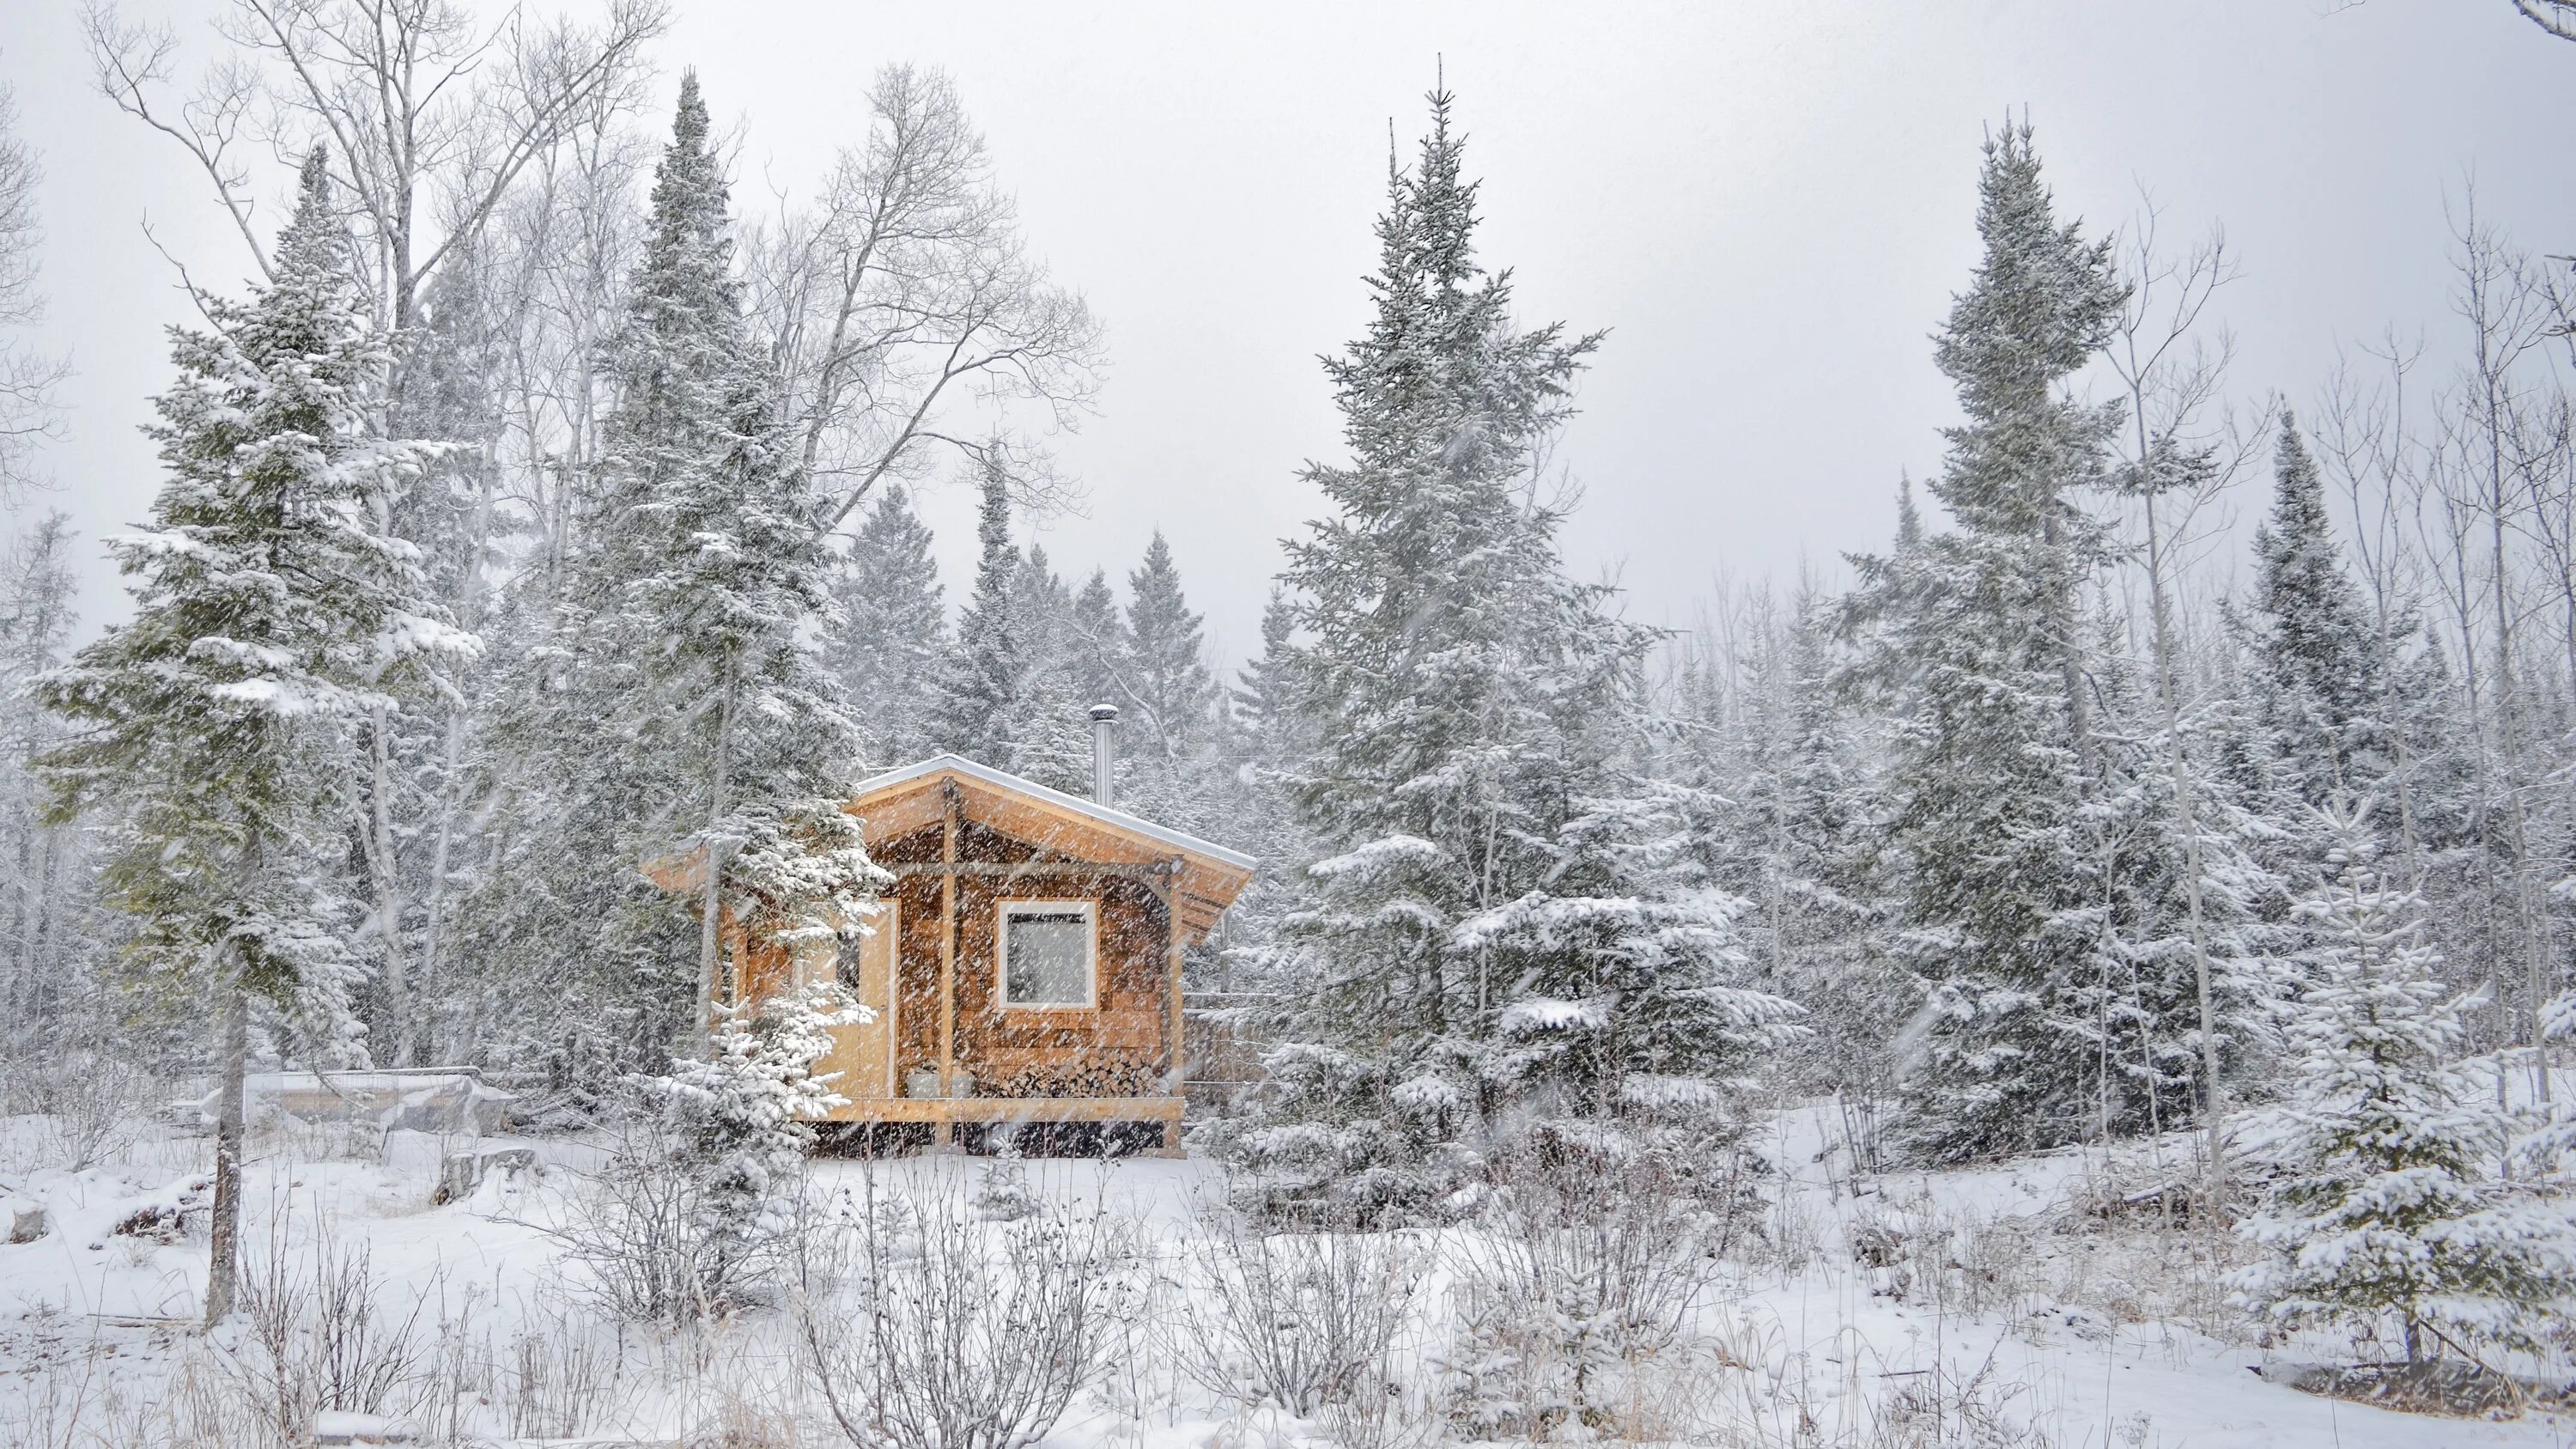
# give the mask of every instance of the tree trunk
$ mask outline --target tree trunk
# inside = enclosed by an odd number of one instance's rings
[[[2530,845],[2521,780],[2514,650],[2515,614],[2509,592],[2508,495],[2503,470],[2502,424],[2491,402],[2489,508],[2492,603],[2496,620],[2496,728],[2500,783],[2504,792],[2513,866],[2512,890],[2526,961],[2527,1022],[2537,1098],[2545,1106],[2551,1099],[2545,1042],[2539,1021],[2545,1005],[2547,966],[2541,926],[2533,906],[2530,878]]]
[[[424,923],[421,968],[415,991],[420,998],[437,1001],[446,958],[447,894],[458,822],[466,807],[464,778],[465,746],[476,698],[469,686],[450,702],[445,724],[442,761],[443,771],[430,867],[424,883]],[[472,551],[456,611],[461,627],[473,632],[482,626],[483,562],[489,541],[494,503],[493,441],[486,439],[478,467],[479,493],[471,531]]]
[[[388,1010],[393,1019],[392,1065],[413,1066],[417,1039],[416,1012],[403,945],[401,922],[403,908],[391,804],[392,772],[389,711],[381,701],[372,708],[370,723],[370,828],[375,838],[369,854],[375,869],[377,925],[384,952],[384,971]]]
[[[242,1161],[244,1137],[249,1005],[246,989],[237,981],[226,986],[220,1019],[220,1079],[218,1088],[213,1200],[210,1223],[210,1263],[206,1302],[206,1325],[211,1328],[235,1312],[239,1271]]]
[[[2221,1192],[2223,1181],[2222,1083],[2202,888],[2203,871],[2196,813],[2195,780],[2180,732],[2178,678],[2173,656],[2161,534],[2154,495],[2145,498],[2154,643],[2170,770],[2180,825],[2184,834],[2186,904],[2194,960],[2205,1120],[2205,1194],[2213,1203]]]
[[[2075,584],[2071,577],[2059,582],[2051,601],[2049,624],[2058,634],[2059,671],[2065,695],[2070,740],[2081,771],[2090,776],[2093,760],[2083,666],[2077,630]],[[2053,511],[2042,519],[2042,536],[2054,559],[2058,554],[2061,528]]]
[[[738,684],[738,659],[729,653],[725,663],[717,736],[715,745],[708,833],[703,849],[705,874],[701,904],[700,960],[701,980],[698,1026],[701,1042],[711,1047],[720,964],[720,883],[724,863],[714,835],[727,809],[731,735]]]

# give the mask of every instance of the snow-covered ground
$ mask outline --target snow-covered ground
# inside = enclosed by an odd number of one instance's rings
[[[1852,1179],[1825,1110],[1798,1109],[1776,1119],[1766,1149],[1782,1167],[1683,1341],[1654,1368],[1660,1431],[1683,1442],[1754,1445],[2340,1446],[2344,1449],[2570,1444],[2576,1425],[2539,1415],[2492,1423],[2410,1416],[2304,1394],[2250,1373],[2269,1359],[2225,1306],[2202,1237],[2143,1211],[2108,1224],[2076,1207],[2110,1182],[2153,1183],[2152,1146],[2110,1165],[2072,1152],[1971,1172]],[[430,1206],[441,1141],[397,1132],[379,1160],[349,1157],[346,1133],[257,1139],[247,1235],[254,1264],[325,1265],[370,1287],[379,1358],[401,1343],[387,1401],[432,1443],[841,1444],[814,1404],[784,1314],[755,1312],[702,1334],[619,1326],[594,1309],[549,1231],[596,1150],[563,1138],[531,1141],[548,1168],[535,1183],[493,1179],[463,1202]],[[49,1228],[33,1241],[0,1246],[0,1443],[34,1446],[161,1444],[173,1417],[219,1422],[218,1403],[257,1400],[256,1328],[240,1324],[209,1340],[193,1328],[205,1276],[201,1218],[171,1241],[117,1228],[156,1208],[186,1212],[204,1197],[205,1140],[159,1135],[77,1174],[40,1165],[42,1126],[19,1118],[0,1139],[0,1227],[39,1207]],[[1116,1371],[1083,1394],[1045,1443],[1055,1449],[1256,1449],[1326,1442],[1323,1426],[1218,1401],[1172,1372],[1170,1322],[1128,1321],[1112,1356]],[[1030,1161],[1017,1169],[1038,1199],[1105,1216],[1166,1265],[1212,1221],[1221,1182],[1205,1162]],[[817,1162],[815,1187],[826,1196],[977,1191],[991,1167],[982,1159],[923,1157],[877,1165]],[[1443,1349],[1447,1273],[1435,1269],[1409,1365],[1422,1377]],[[2283,1346],[2281,1358],[2333,1357],[2335,1344]],[[251,1423],[224,1443],[269,1443]]]

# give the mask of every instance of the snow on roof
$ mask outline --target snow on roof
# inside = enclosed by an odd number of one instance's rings
[[[1085,815],[1109,827],[1152,839],[1181,851],[1247,871],[1257,868],[1255,858],[1081,797],[1064,793],[1011,773],[982,764],[953,753],[944,753],[865,779],[854,786],[854,795],[861,798],[918,780],[952,772],[996,787],[1030,796],[1061,809]]]

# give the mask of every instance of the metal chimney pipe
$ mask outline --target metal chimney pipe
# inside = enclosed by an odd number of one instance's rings
[[[1104,703],[1091,706],[1089,713],[1093,722],[1092,731],[1093,778],[1091,794],[1094,802],[1106,808],[1114,808],[1114,768],[1115,764],[1114,731],[1119,712],[1116,706]]]

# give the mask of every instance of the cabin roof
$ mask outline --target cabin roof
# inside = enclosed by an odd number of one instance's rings
[[[1177,913],[1192,936],[1205,934],[1251,879],[1256,863],[1253,857],[948,752],[862,780],[844,809],[859,816],[872,846],[937,820],[945,813],[943,785],[955,785],[960,795],[960,814],[999,831],[1081,860],[1115,864],[1177,863]]]
[[[868,801],[910,792],[902,787],[929,785],[944,776],[960,776],[998,789],[1014,792],[1093,821],[1105,829],[1149,839],[1181,852],[1248,872],[1256,868],[1255,858],[1084,798],[1061,792],[1009,772],[987,766],[953,753],[944,753],[862,780],[854,789],[853,807]]]

